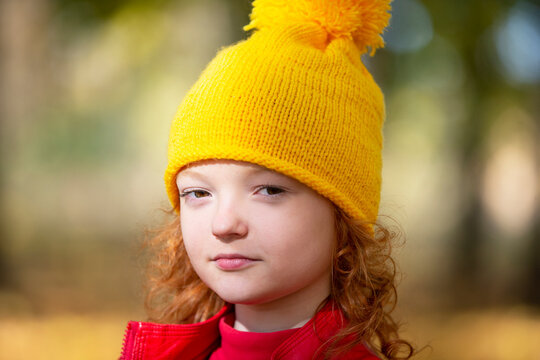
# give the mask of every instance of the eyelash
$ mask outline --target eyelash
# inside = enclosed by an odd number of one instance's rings
[[[262,189],[267,189],[269,188],[280,191],[278,193],[273,195],[269,195],[269,196],[276,197],[284,195],[284,194],[286,191],[286,190],[278,186],[273,185],[269,184],[263,184],[265,185],[261,185],[257,190],[258,191]]]
[[[283,195],[286,191],[286,190],[280,187],[273,185],[269,184],[265,184],[258,187],[257,191],[259,191],[263,189],[269,189],[269,188],[280,191],[276,194],[272,195],[268,195],[268,196],[273,197],[279,197]],[[181,198],[186,197],[190,194],[200,192],[208,193],[207,191],[198,189],[194,189],[196,190],[191,190],[182,192],[180,195]]]
[[[181,193],[180,196],[181,198],[186,197],[190,194],[199,192],[203,192],[207,193],[206,191],[202,190],[189,190],[191,191],[186,191]]]

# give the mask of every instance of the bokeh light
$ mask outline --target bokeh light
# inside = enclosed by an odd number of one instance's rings
[[[402,0],[396,1],[392,4],[393,10],[393,16],[390,21],[390,25],[384,35],[387,48],[397,53],[417,51],[428,44],[431,40],[433,36],[433,31],[431,18],[429,13],[422,3],[416,0]]]
[[[498,55],[501,62],[501,66],[499,70],[505,75],[510,82],[519,83],[534,83],[540,81],[540,5],[524,1],[518,1],[511,9],[495,30],[495,41]]]

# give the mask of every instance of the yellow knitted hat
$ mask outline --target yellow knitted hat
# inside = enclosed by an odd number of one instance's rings
[[[179,212],[179,193],[176,184],[176,175],[186,164],[203,159],[229,159],[254,163],[290,176],[309,186],[331,200],[352,217],[372,222],[377,219],[381,184],[382,127],[385,115],[383,94],[361,61],[360,55],[371,48],[371,55],[384,44],[381,33],[389,21],[390,0],[254,0],[250,23],[243,30],[257,29],[248,39],[221,49],[208,65],[180,105],[171,127],[168,149],[168,164],[164,178],[169,199],[174,209]]]

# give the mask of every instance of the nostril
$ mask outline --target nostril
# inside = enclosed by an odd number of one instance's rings
[[[213,232],[213,234],[216,238],[217,239],[223,241],[232,241],[238,239],[244,238],[247,234],[247,232],[245,231],[220,231],[216,232]]]
[[[246,223],[240,218],[235,215],[230,214],[227,216],[216,216],[212,224],[212,231],[213,235],[217,238],[225,241],[229,241],[234,239],[243,237],[247,234],[248,228]]]

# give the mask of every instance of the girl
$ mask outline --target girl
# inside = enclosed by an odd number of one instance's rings
[[[372,53],[384,44],[380,34],[389,21],[390,0],[255,0],[250,23],[243,29],[256,31],[247,39],[220,50],[201,75],[180,106],[171,128],[165,181],[174,220],[151,241],[158,251],[153,266],[147,305],[152,323],[129,322],[120,359],[392,359],[412,357],[412,346],[398,336],[398,327],[389,314],[395,302],[395,269],[390,253],[391,233],[377,223],[381,181],[382,126],[384,119],[384,97],[359,57],[370,47]]]

